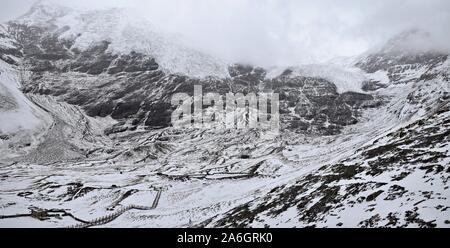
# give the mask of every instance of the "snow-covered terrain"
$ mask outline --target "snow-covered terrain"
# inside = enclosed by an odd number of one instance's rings
[[[47,3],[45,1],[38,4],[34,5],[28,13],[18,19],[17,23],[24,24],[30,26],[47,27],[51,26],[58,35],[58,39],[73,39],[73,48],[77,48],[81,50],[85,50],[98,41],[107,41],[111,43],[108,48],[108,52],[119,53],[128,53],[132,51],[148,54],[155,58],[159,65],[164,68],[167,72],[181,74],[200,78],[208,76],[224,77],[228,76],[227,64],[225,62],[189,48],[183,45],[176,35],[166,34],[158,31],[149,22],[130,13],[123,9],[91,10],[83,11],[57,5],[51,2]]]
[[[305,65],[297,67],[285,68],[278,68],[270,69],[267,75],[268,78],[274,78],[278,76],[283,73],[287,69],[292,70],[292,74],[289,76],[295,76],[318,77],[323,78],[335,84],[337,88],[339,93],[350,92],[348,91],[357,92],[363,92],[362,87],[362,83],[367,80],[366,76],[363,71],[357,68],[353,67],[345,67],[336,65],[324,64],[313,64],[311,65]]]
[[[30,102],[19,89],[20,85],[19,86],[18,73],[10,65],[0,60],[0,81],[1,109],[0,117],[4,120],[8,120],[0,122],[0,132],[5,133],[12,133],[24,130],[31,130],[39,127],[42,123],[43,115],[42,111]]]
[[[449,187],[450,159],[450,61],[446,53],[429,50],[422,51],[410,50],[399,53],[397,49],[417,36],[401,34],[383,47],[349,61],[320,65],[309,65],[267,69],[250,65],[228,64],[184,46],[171,37],[158,32],[146,23],[129,16],[123,9],[80,11],[43,2],[34,6],[25,16],[0,26],[0,227],[324,227],[450,227],[450,191]],[[170,126],[170,95],[179,92],[192,94],[194,85],[202,85],[205,92],[275,92],[280,94],[281,131],[277,134],[257,129],[220,130],[208,129],[175,129]]]

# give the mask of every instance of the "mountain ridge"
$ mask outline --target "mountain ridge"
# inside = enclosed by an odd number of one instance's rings
[[[107,227],[449,227],[449,203],[450,144],[449,140],[450,62],[447,54],[428,50],[419,54],[382,50],[367,54],[346,65],[313,65],[284,68],[266,69],[252,65],[226,64],[226,77],[211,75],[207,69],[202,76],[170,71],[155,53],[130,49],[118,50],[109,34],[92,35],[107,25],[118,34],[130,37],[133,32],[116,31],[115,12],[100,11],[104,16],[84,17],[78,13],[71,16],[82,20],[74,25],[57,12],[43,13],[36,7],[38,15],[57,15],[50,23],[12,21],[0,27],[0,124],[5,124],[8,115],[22,112],[22,102],[31,110],[15,127],[31,122],[29,115],[39,117],[40,126],[0,131],[0,205],[2,209],[0,226],[64,227],[77,225],[80,219],[100,219],[128,206],[144,206],[128,212],[103,225]],[[174,109],[169,102],[173,93],[192,93],[194,85],[202,85],[204,92],[230,93],[275,92],[280,96],[280,134],[254,129],[218,130],[196,128],[179,130],[170,126],[170,115]],[[192,67],[190,62],[206,58],[199,55],[192,60],[180,59],[183,68]],[[170,55],[176,59],[193,53],[187,52]],[[160,200],[156,208],[150,208],[151,199]],[[85,46],[75,46],[79,38]],[[107,24],[98,21],[111,20]]]

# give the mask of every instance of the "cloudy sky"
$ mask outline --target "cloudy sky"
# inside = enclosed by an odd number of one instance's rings
[[[189,45],[228,60],[253,63],[264,65],[289,65],[303,63],[323,62],[334,57],[357,55],[382,43],[395,34],[411,28],[420,28],[428,31],[443,44],[450,43],[449,31],[450,23],[450,1],[446,0],[324,0],[307,1],[295,0],[76,0],[60,0],[63,4],[86,8],[100,8],[125,7],[146,18],[159,28],[167,32],[181,34]],[[2,0],[0,12],[0,21],[10,20],[26,12],[35,0]]]

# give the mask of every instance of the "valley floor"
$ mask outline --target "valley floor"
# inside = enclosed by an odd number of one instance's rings
[[[101,128],[99,123],[81,113],[69,120],[62,117],[68,110],[76,112],[76,107],[55,102],[46,97],[28,96],[41,109],[53,109],[47,113],[54,120],[38,143],[32,144],[27,155],[0,160],[0,227],[88,227],[92,226],[111,227],[189,227],[196,226],[303,227],[307,226],[332,227],[418,226],[423,227],[450,226],[450,192],[448,188],[449,156],[439,156],[449,151],[448,138],[444,137],[426,149],[431,154],[420,154],[420,148],[411,152],[409,160],[403,161],[396,149],[389,152],[376,150],[385,145],[394,144],[395,148],[404,149],[412,143],[397,144],[400,139],[394,141],[385,139],[408,125],[414,125],[415,120],[406,121],[394,113],[385,114],[398,103],[392,99],[385,106],[365,112],[358,124],[347,127],[341,135],[318,137],[285,132],[275,136],[258,130],[213,131],[209,130],[179,130],[167,129],[148,131],[125,132],[109,139],[95,132]],[[445,133],[448,128],[449,111],[423,118],[433,128],[424,139]],[[375,161],[394,158],[375,173],[369,157],[363,157],[375,149],[379,154]],[[401,99],[397,92],[381,94]],[[430,158],[428,161],[413,162],[416,157]],[[70,120],[81,125],[70,125]]]

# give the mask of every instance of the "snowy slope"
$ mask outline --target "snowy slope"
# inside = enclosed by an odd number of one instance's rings
[[[20,91],[19,74],[12,66],[0,59],[0,152],[2,155],[0,160],[25,154],[37,145],[42,134],[51,122],[51,118],[46,112],[35,105]]]
[[[53,29],[59,34],[59,39],[74,39],[74,47],[84,50],[88,48],[92,45],[101,41],[107,41],[111,42],[107,52],[116,53],[129,53],[132,51],[143,53],[154,57],[157,61],[167,72],[176,73],[193,77],[200,77],[213,76],[223,78],[228,76],[227,63],[187,47],[177,40],[175,35],[166,34],[154,28],[151,23],[134,15],[125,9],[87,10],[82,10],[61,6],[51,1],[43,1],[34,5],[29,12],[15,21],[16,23]]]
[[[289,77],[304,76],[309,77],[322,78],[327,80],[335,84],[337,88],[339,93],[350,92],[348,91],[357,92],[362,92],[362,85],[365,80],[367,80],[365,73],[357,68],[351,67],[344,67],[335,65],[327,64],[314,64],[312,65],[305,65],[297,67],[277,68],[269,69],[267,76],[269,78],[274,78],[280,75],[287,70],[293,71],[292,72]]]
[[[42,125],[43,125],[42,120],[45,115],[42,110],[33,105],[19,89],[20,86],[18,76],[18,72],[8,64],[0,60],[0,96],[2,104],[0,108],[0,132],[6,134],[35,129]]]
[[[421,33],[401,34],[384,47],[351,61],[340,60],[330,64],[301,66],[266,70],[255,66],[234,64],[230,66],[187,48],[119,9],[83,11],[48,4],[43,1],[32,8],[26,15],[11,23],[13,31],[9,35],[7,28],[0,29],[0,44],[18,51],[15,43],[23,44],[23,56],[16,56],[14,61],[0,63],[0,227],[63,227],[72,226],[137,227],[445,227],[450,226],[449,175],[450,66],[447,54],[434,51],[404,51],[406,43]],[[230,91],[245,92],[275,91],[280,93],[281,131],[277,134],[255,129],[229,130],[195,129],[175,129],[166,124],[171,109],[168,100],[174,92],[191,93],[193,84],[201,84],[205,91],[225,93]]]

